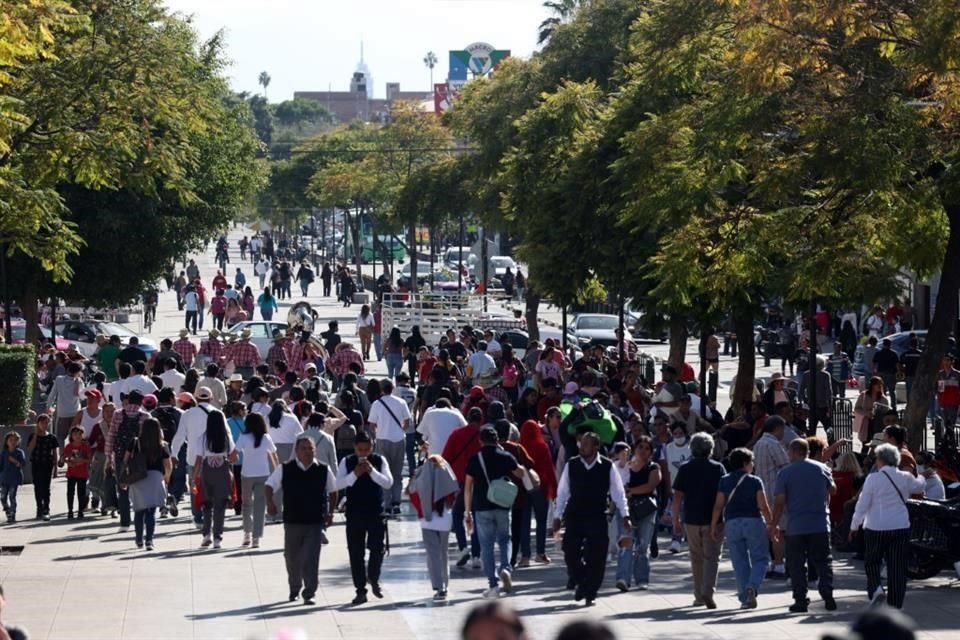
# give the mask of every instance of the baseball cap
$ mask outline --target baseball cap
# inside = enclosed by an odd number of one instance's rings
[[[205,386],[202,386],[197,389],[195,396],[198,401],[208,401],[212,399],[212,392],[210,388]]]
[[[177,397],[177,401],[181,403],[195,403],[195,398],[193,394],[189,392],[181,392]]]
[[[89,389],[85,391],[85,395],[89,398],[102,399],[103,395],[98,389]]]
[[[146,409],[153,409],[157,407],[158,403],[157,397],[153,394],[146,394],[143,399],[142,406]]]
[[[575,382],[571,381],[566,383],[563,391],[565,395],[571,395],[577,393],[579,390],[579,385]]]

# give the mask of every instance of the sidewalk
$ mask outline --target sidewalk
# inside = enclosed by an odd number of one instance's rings
[[[54,481],[51,523],[27,519],[34,515],[32,487],[24,487],[19,495],[21,523],[0,526],[0,548],[23,546],[21,555],[0,555],[0,580],[8,598],[3,620],[25,626],[34,640],[192,640],[273,637],[282,630],[303,630],[299,638],[430,639],[458,639],[461,623],[486,586],[480,570],[453,570],[449,603],[434,606],[416,521],[405,503],[403,520],[390,524],[391,553],[385,562],[382,582],[386,597],[356,608],[348,604],[353,597],[342,517],[338,517],[321,556],[321,583],[314,608],[288,602],[280,525],[268,526],[261,550],[241,548],[240,518],[229,516],[223,550],[199,550],[200,536],[186,516],[158,521],[157,550],[150,553],[135,550],[132,532],[118,534],[118,521],[103,517],[66,521],[65,479]],[[620,638],[819,639],[823,633],[838,631],[867,606],[863,568],[845,555],[835,558],[837,613],[826,613],[815,594],[809,615],[791,615],[786,611],[791,599],[786,582],[766,583],[756,611],[738,612],[729,560],[722,560],[717,611],[693,609],[688,554],[665,554],[652,562],[651,591],[619,594],[613,586],[613,564],[609,565],[597,606],[584,610],[563,587],[566,581],[559,545],[549,540],[550,566],[518,570],[514,576],[515,592],[506,602],[520,611],[533,640],[550,640],[562,625],[587,616],[609,623]],[[910,585],[905,612],[920,622],[925,640],[956,639],[960,607],[957,580],[947,574]],[[340,321],[343,338],[353,337],[357,305],[347,310],[332,300],[313,295],[308,300],[319,311],[321,326],[334,317]],[[153,338],[174,337],[183,323],[171,292],[161,296]],[[211,254],[198,258],[204,282],[208,284],[216,269]],[[385,374],[384,363],[368,363],[375,376]],[[247,261],[242,267],[250,282],[253,271]],[[284,301],[279,318],[284,319],[291,302]],[[229,238],[234,247],[241,234],[234,231]],[[237,264],[227,265],[230,278]],[[230,259],[240,260],[235,248]]]

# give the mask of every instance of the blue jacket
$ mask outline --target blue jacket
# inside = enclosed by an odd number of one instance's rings
[[[26,463],[26,457],[24,452],[20,447],[11,452],[5,448],[0,456],[0,486],[9,487],[16,487],[22,484],[23,480],[23,468]],[[18,466],[9,461],[12,456],[19,464]]]

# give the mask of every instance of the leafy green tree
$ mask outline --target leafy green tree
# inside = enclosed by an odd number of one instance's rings
[[[293,128],[300,134],[310,127],[333,123],[333,118],[329,111],[317,101],[299,98],[282,102],[273,106],[273,114],[280,126]]]

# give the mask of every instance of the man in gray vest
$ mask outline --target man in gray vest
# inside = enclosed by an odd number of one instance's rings
[[[268,513],[276,516],[277,508],[273,501],[273,494],[283,488],[284,555],[290,590],[289,598],[292,602],[302,595],[305,605],[313,605],[318,584],[319,560],[324,528],[332,523],[332,512],[330,505],[336,505],[336,493],[335,472],[315,459],[315,444],[308,434],[304,433],[298,436],[295,445],[295,459],[277,467],[266,482],[265,491]]]

